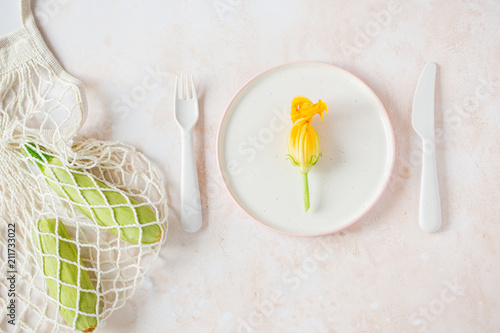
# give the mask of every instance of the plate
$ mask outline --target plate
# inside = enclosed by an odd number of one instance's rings
[[[358,220],[372,207],[383,192],[390,178],[394,161],[395,148],[393,131],[384,106],[374,92],[362,81],[351,73],[332,65],[314,62],[301,62],[283,65],[269,70],[255,77],[238,92],[230,103],[219,127],[217,150],[218,164],[224,183],[237,204],[253,218],[271,229],[288,234],[307,236],[326,234],[341,230]],[[329,110],[322,123],[317,115],[313,118],[312,125],[319,133],[321,157],[309,173],[310,207],[308,213],[304,212],[301,172],[287,160],[287,136],[291,127],[290,110],[292,99],[298,95],[306,96],[314,103],[321,99],[327,103]]]

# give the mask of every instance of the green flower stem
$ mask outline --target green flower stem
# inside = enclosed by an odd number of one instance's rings
[[[303,173],[303,182],[304,200],[304,204],[305,212],[307,212],[310,207],[309,193],[308,178],[308,173]]]

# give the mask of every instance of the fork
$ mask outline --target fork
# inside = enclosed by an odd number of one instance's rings
[[[175,119],[181,130],[182,135],[181,194],[181,225],[184,230],[188,232],[196,232],[201,228],[202,220],[200,196],[197,172],[194,154],[192,130],[198,120],[199,114],[199,110],[196,92],[192,75],[182,75],[176,77],[174,105],[174,111]]]

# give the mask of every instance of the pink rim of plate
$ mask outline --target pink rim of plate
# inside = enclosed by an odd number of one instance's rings
[[[219,125],[218,130],[216,148],[216,156],[218,168],[225,187],[236,204],[251,218],[270,230],[292,236],[297,236],[310,237],[328,235],[344,230],[360,220],[366,213],[371,210],[378,201],[384,192],[391,178],[395,159],[395,140],[391,121],[383,104],[371,88],[362,80],[353,74],[337,66],[321,62],[311,61],[296,61],[278,65],[256,75],[252,78],[236,92],[228,105]],[[221,164],[220,151],[222,132],[222,127],[226,119],[229,115],[229,111],[238,96],[251,84],[259,77],[284,66],[307,64],[320,65],[334,68],[347,74],[367,88],[367,89],[373,96],[378,104],[384,111],[382,115],[388,125],[388,137],[392,150],[392,154],[390,157],[390,165],[385,177],[383,185],[380,187],[379,192],[373,201],[355,217],[349,222],[340,227],[335,228],[327,231],[316,233],[302,233],[290,232],[274,228],[258,219],[243,207],[232,192],[225,178]]]

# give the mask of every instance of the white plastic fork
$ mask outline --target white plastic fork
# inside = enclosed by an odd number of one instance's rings
[[[200,196],[197,172],[194,154],[193,139],[192,130],[198,120],[199,114],[199,110],[196,92],[192,75],[180,75],[176,79],[174,105],[175,119],[181,130],[182,136],[181,192],[181,225],[184,230],[188,232],[196,232],[201,228],[202,220]]]

